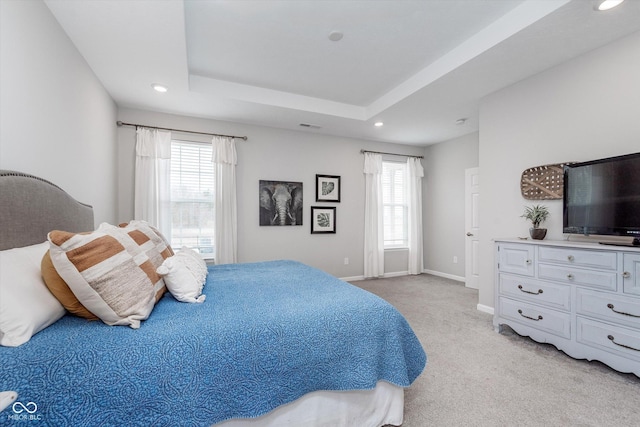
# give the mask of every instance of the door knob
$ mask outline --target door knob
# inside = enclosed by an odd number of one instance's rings
[[[469,232],[467,232],[466,235],[470,237],[473,236],[473,233]]]

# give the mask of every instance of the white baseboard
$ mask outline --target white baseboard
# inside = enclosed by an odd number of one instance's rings
[[[428,274],[453,280],[464,283],[466,281],[464,277],[449,274],[431,270],[423,269],[422,273]],[[401,271],[397,272],[393,272],[385,273],[380,278],[387,278],[403,276],[409,275],[409,271]],[[365,277],[363,275],[359,276],[345,277],[339,279],[347,282],[365,280]]]
[[[409,275],[409,272],[407,271],[403,271],[399,272],[395,272],[385,273],[383,274],[383,278],[387,278],[403,276]]]
[[[341,280],[346,281],[344,282],[360,281],[365,279],[363,275],[359,276],[357,276],[338,278]]]
[[[494,315],[494,308],[481,304],[477,304],[477,310],[479,311],[493,315]]]
[[[405,276],[409,274],[408,271],[402,271],[400,272],[395,272],[385,273],[379,278],[389,278],[394,277]],[[347,281],[347,282],[365,280],[366,278],[362,275],[360,276],[356,276],[340,278],[340,280]]]
[[[435,271],[431,270],[423,269],[422,273],[430,274],[436,276],[445,278],[461,282],[465,283],[464,282],[467,280],[463,277],[449,274]]]

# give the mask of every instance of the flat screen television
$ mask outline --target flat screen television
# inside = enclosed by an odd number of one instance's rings
[[[626,155],[567,165],[564,169],[563,226],[563,233],[590,235],[610,235],[634,237],[632,245],[640,245],[640,153]]]

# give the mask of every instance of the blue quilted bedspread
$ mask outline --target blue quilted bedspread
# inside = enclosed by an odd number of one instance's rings
[[[34,402],[38,409],[30,416],[44,426],[206,426],[231,418],[260,416],[311,391],[372,389],[380,379],[407,388],[421,372],[426,364],[426,356],[421,345],[403,316],[392,306],[378,297],[311,267],[292,261],[275,261],[261,263],[211,266],[204,291],[208,298],[203,304],[179,303],[168,294],[156,305],[150,317],[137,329],[88,321],[68,315],[18,348],[0,347],[0,390],[17,390],[20,403]],[[36,425],[24,422],[28,412],[24,411],[22,421],[8,417],[14,413],[10,407],[0,413],[0,425]]]

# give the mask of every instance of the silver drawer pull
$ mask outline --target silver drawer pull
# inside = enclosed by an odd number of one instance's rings
[[[638,318],[640,318],[640,315],[637,315],[624,312],[615,310],[615,308],[613,304],[610,303],[606,305],[609,309],[618,314]]]
[[[544,320],[542,319],[544,318],[540,315],[536,318],[524,315],[521,309],[518,309],[518,312],[522,317],[536,321]]]
[[[532,264],[532,261],[528,259],[526,261],[527,266],[528,265]]]
[[[570,255],[567,257],[568,261],[573,262],[575,258],[574,257],[573,255]]]
[[[607,338],[613,343],[618,346],[636,351],[640,351],[640,349],[639,349],[629,346],[615,342],[615,337],[611,335],[608,335]]]
[[[631,276],[632,275],[628,272],[626,271],[622,273],[622,277],[626,279],[626,278],[630,278]]]
[[[525,290],[524,290],[522,285],[518,285],[518,289],[524,293],[532,294],[534,295],[538,295],[543,293],[543,291],[544,290],[540,289],[536,292],[533,292]]]
[[[568,280],[572,280],[574,279],[574,275],[572,274],[568,274],[567,277]]]

